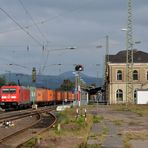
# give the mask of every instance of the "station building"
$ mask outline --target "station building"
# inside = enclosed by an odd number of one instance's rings
[[[107,102],[110,104],[127,103],[125,102],[129,100],[126,100],[126,50],[123,50],[114,55],[108,55],[108,61],[106,66],[107,68],[106,75],[106,86],[107,92],[106,94]],[[137,95],[137,90],[140,89],[148,89],[148,53],[142,51],[134,50],[133,51],[133,93],[134,101],[136,101]]]

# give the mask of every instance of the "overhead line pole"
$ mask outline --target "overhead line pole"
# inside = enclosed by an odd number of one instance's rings
[[[109,61],[109,37],[110,36],[106,35],[106,45],[105,43],[106,47],[105,56],[105,60],[104,67],[105,65],[104,70],[104,83],[105,87],[104,85],[105,91],[105,99],[107,102],[108,98],[107,100],[108,96],[108,90],[109,92],[108,88],[109,90],[108,83],[108,69],[107,65]]]
[[[133,103],[133,44],[132,29],[132,0],[128,0],[128,19],[127,24],[126,39],[126,49],[127,47],[126,52],[127,50],[126,59],[126,103]]]

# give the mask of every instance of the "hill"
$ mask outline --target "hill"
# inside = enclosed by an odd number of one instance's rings
[[[71,79],[69,80],[73,81],[75,80],[75,76],[73,72],[71,71],[67,72],[66,72],[56,76],[46,75],[37,75],[36,82],[35,84],[32,84],[32,76],[30,75],[19,73],[8,73],[10,74],[6,73],[1,75],[8,81],[17,83],[20,82],[20,84],[26,86],[30,86],[34,85],[38,87],[45,87],[53,89],[59,88],[61,84],[62,84],[64,79]],[[80,75],[81,79],[82,79],[88,84],[96,84],[97,81],[97,86],[101,86],[103,81],[102,78],[97,78],[88,76],[82,73]]]

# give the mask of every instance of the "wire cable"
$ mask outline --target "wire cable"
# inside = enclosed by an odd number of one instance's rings
[[[34,20],[32,16],[27,9],[23,3],[22,0],[18,0],[21,5],[23,8],[25,12],[29,17],[33,23],[33,24],[41,35],[46,41],[47,43],[47,39],[37,24]]]
[[[14,18],[10,16],[8,12],[7,12],[2,8],[0,6],[0,10],[10,18],[15,24],[29,36],[37,43],[42,46],[43,46],[42,43],[33,36],[27,31],[25,30],[23,26],[18,23]]]
[[[83,4],[83,6],[73,9],[70,11],[61,13],[57,15],[50,18],[45,19],[41,21],[35,23],[37,25],[42,25],[48,22],[50,22],[62,17],[70,14],[76,11],[81,9],[82,8],[86,6],[86,5],[84,6]],[[9,31],[5,31],[0,32],[0,34],[5,33],[6,32],[6,33],[14,31],[18,31],[18,29],[16,28],[13,29]],[[28,29],[35,26],[34,25],[33,23],[33,25],[29,25],[24,27],[24,28]],[[87,5],[88,5],[93,2],[91,0],[87,2]]]

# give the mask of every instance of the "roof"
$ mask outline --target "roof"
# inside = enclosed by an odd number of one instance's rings
[[[148,63],[148,53],[141,51],[135,50],[134,48],[133,53],[133,62],[136,63]],[[126,63],[126,50],[124,50],[119,52],[115,55],[109,55],[109,62],[112,63]]]

